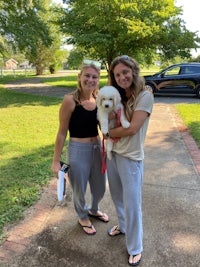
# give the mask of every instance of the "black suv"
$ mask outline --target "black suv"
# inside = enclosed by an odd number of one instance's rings
[[[200,97],[200,63],[182,63],[180,64],[176,64],[169,67],[153,75],[149,76],[144,76],[146,85],[150,86],[152,90],[155,95],[160,94],[166,95],[167,94],[173,95],[174,94],[189,94],[196,95],[199,99]]]

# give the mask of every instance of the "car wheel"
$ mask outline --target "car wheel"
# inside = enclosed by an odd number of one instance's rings
[[[197,97],[200,98],[200,88],[198,88],[197,91]]]

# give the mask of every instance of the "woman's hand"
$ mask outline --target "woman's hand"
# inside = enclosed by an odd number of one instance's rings
[[[60,161],[53,161],[51,166],[51,170],[52,170],[56,178],[58,179],[58,173],[61,168]]]
[[[110,113],[109,111],[108,118],[110,120],[117,119],[117,113],[113,111],[111,111]]]

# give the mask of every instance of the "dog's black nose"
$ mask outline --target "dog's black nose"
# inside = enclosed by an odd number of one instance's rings
[[[109,105],[105,105],[105,108],[109,108]]]

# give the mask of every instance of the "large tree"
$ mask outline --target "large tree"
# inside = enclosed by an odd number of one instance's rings
[[[155,52],[160,53],[163,59],[171,59],[176,56],[189,57],[191,48],[197,48],[200,41],[197,34],[186,29],[184,21],[179,18],[183,9],[175,6],[174,0],[133,0],[129,1],[125,0],[63,0],[67,5],[62,14],[60,20],[60,24],[63,32],[70,37],[67,42],[83,48],[91,55],[106,62],[109,66],[114,57],[121,54],[127,54],[132,56],[141,61],[145,61],[150,63]]]
[[[35,39],[36,47],[34,51],[30,49],[26,49],[26,54],[28,59],[35,65],[36,69],[36,75],[41,75],[45,69],[50,69],[51,73],[55,72],[59,65],[59,67],[60,67],[63,60],[66,59],[67,53],[66,51],[61,51],[60,47],[62,43],[62,37],[58,27],[57,23],[56,23],[60,13],[61,7],[57,7],[55,12],[54,13],[56,5],[50,5],[51,1],[50,0],[46,0],[46,4],[44,7],[44,9],[39,11],[38,14],[43,22],[47,25],[48,31],[48,37],[52,40],[48,44],[44,43],[40,37],[36,38]]]
[[[15,0],[17,1],[8,0],[4,1],[0,0],[0,54],[2,58],[7,57],[7,54],[10,55],[9,51],[12,46],[14,52],[17,51],[23,51],[30,63],[33,63],[36,68],[36,74],[39,75],[43,73],[44,69],[49,68],[53,73],[66,57],[66,52],[60,51],[61,39],[61,35],[58,27],[56,24],[56,16],[54,15],[54,6],[51,0]],[[58,12],[62,7],[58,8]],[[58,17],[59,13],[55,13]]]
[[[43,21],[40,15],[42,11],[44,12],[47,4],[49,6],[49,0],[43,0],[45,1],[37,0],[15,0],[17,1],[9,0],[0,0],[0,54],[4,55],[7,49],[7,44],[12,44],[13,48],[17,47],[21,50],[25,49],[30,49],[34,53],[37,47],[37,41],[39,38],[44,45],[48,45],[51,43],[51,39],[49,36],[49,29],[47,23]]]

